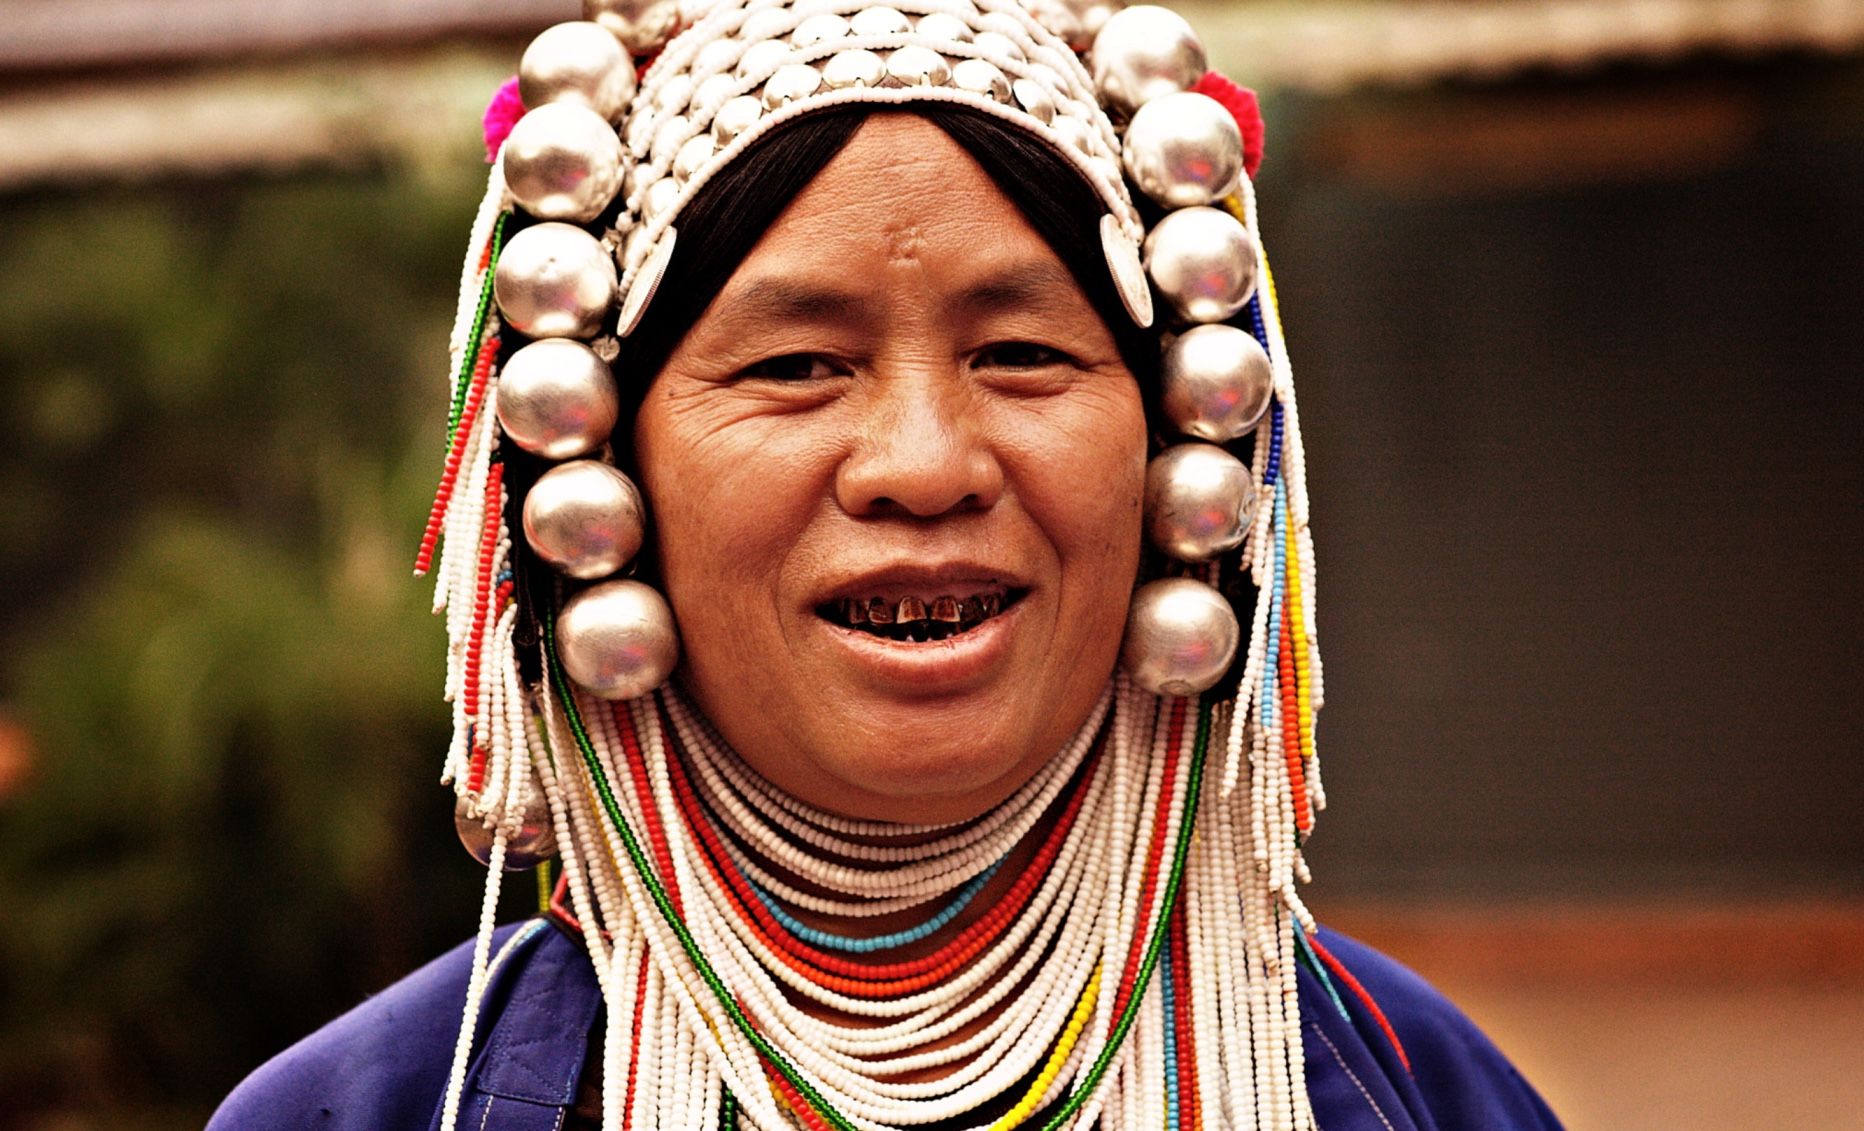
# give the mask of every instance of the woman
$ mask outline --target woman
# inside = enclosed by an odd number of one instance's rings
[[[670,41],[671,7],[634,0],[540,36],[520,69],[525,116],[506,139],[468,262],[455,353],[454,443],[419,568],[439,539],[457,737],[444,771],[459,793],[462,832],[490,866],[480,939],[360,1007],[258,1072],[223,1107],[215,1127],[1011,1127],[1550,1127],[1553,1116],[1466,1019],[1390,961],[1315,927],[1296,894],[1301,844],[1320,802],[1313,755],[1312,555],[1292,386],[1256,244],[1238,91],[1206,72],[1194,35],[1162,8],[1104,12],[939,0],[894,7],[760,0],[711,8]],[[564,874],[552,917],[494,931],[499,874],[557,854]],[[637,89],[630,55],[658,51]]]

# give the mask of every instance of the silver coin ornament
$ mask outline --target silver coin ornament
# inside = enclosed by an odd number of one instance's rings
[[[531,110],[556,101],[581,103],[610,123],[620,122],[634,96],[637,83],[634,63],[617,38],[597,23],[584,20],[557,24],[537,36],[526,49],[519,64],[519,94],[524,105]]]
[[[615,37],[632,55],[646,55],[665,44],[680,24],[679,0],[583,0],[584,19],[597,23]]]
[[[645,509],[639,492],[625,475],[602,461],[584,459],[561,464],[542,474],[526,495],[522,511],[522,525],[528,544],[543,560],[570,577],[585,580],[607,577],[623,568],[639,550],[644,539]]]
[[[822,67],[823,82],[831,89],[838,90],[859,87],[877,87],[886,75],[886,65],[884,60],[874,52],[863,49],[848,49],[835,54]]]
[[[621,142],[611,125],[592,109],[575,102],[555,102],[530,110],[516,123],[502,149],[501,161],[506,184],[514,200],[527,212],[541,219],[587,222],[606,210],[621,185],[623,162]]]
[[[1146,583],[1135,592],[1129,611],[1122,651],[1122,659],[1131,678],[1148,692],[1159,695],[1188,696],[1203,692],[1220,680],[1234,660],[1240,640],[1240,626],[1227,601],[1212,587],[1191,578],[1165,578]]]
[[[496,413],[506,435],[523,450],[553,461],[570,460],[594,451],[607,441],[618,419],[619,393],[611,369],[591,348],[574,340],[560,338],[536,340],[513,353],[497,376]]]
[[[1205,49],[1188,23],[1173,11],[1154,5],[1139,5],[1110,14],[1095,37],[1091,54],[1092,77],[1103,102],[1119,116],[1129,116],[1149,100],[1187,89],[1197,83],[1208,70]]]
[[[711,128],[715,143],[721,148],[729,144],[740,134],[756,125],[765,110],[761,101],[756,95],[742,95],[731,98],[721,106],[714,118]]]
[[[601,582],[581,591],[566,602],[556,622],[556,648],[569,678],[599,697],[613,700],[639,698],[663,684],[678,663],[679,647],[673,613],[663,597],[647,584],[626,579]]]
[[[557,844],[553,820],[547,802],[540,795],[525,809],[518,831],[507,836],[503,868],[507,872],[527,871],[557,855]],[[490,866],[496,830],[487,826],[483,817],[474,815],[468,800],[462,797],[455,808],[456,832],[468,853],[483,866]]]
[[[1269,409],[1274,387],[1270,357],[1253,334],[1232,325],[1198,325],[1176,338],[1164,352],[1161,364],[1161,407],[1174,426],[1187,435],[1219,444],[1236,440],[1255,428]]]
[[[1122,162],[1128,176],[1137,187],[1162,207],[1175,208],[1209,204],[1233,192],[1244,169],[1244,147],[1240,130],[1231,114],[1215,100],[1194,92],[1179,92],[1158,97],[1144,104],[1134,113],[1123,140]]]
[[[928,48],[917,46],[905,46],[893,51],[886,60],[888,75],[904,86],[945,86],[951,78],[951,67],[944,56]]]
[[[1144,246],[1145,268],[1156,289],[1181,320],[1196,323],[1222,322],[1240,311],[1253,295],[1256,281],[1256,247],[1242,223],[1225,211],[1202,206],[1177,210],[1166,215],[1147,235]]]
[[[977,58],[966,58],[952,65],[952,82],[958,88],[972,93],[986,95],[998,102],[1006,102],[1010,97],[1010,81],[1000,68],[986,60]]]
[[[1257,495],[1250,471],[1240,460],[1215,445],[1195,442],[1173,445],[1148,463],[1144,499],[1147,536],[1157,548],[1183,562],[1201,562],[1238,547],[1245,539],[1255,515]]]
[[[595,237],[579,227],[563,222],[543,222],[524,228],[502,247],[494,276],[494,299],[507,325],[532,338],[590,337],[597,333],[615,298],[618,283],[614,262]]]
[[[813,95],[822,83],[822,74],[816,67],[802,63],[789,63],[779,67],[765,84],[763,94],[763,106],[773,110],[791,102]]]

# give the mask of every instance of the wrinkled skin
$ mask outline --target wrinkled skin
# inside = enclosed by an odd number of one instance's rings
[[[1088,716],[1114,667],[1139,554],[1146,433],[1140,393],[1107,328],[1054,253],[967,154],[936,127],[907,113],[877,113],[775,222],[669,358],[636,417],[634,445],[664,583],[680,624],[684,653],[679,678],[726,740],[766,778],[800,799],[845,816],[912,824],[968,819],[1008,796],[1071,739]],[[841,596],[966,594],[996,589],[1021,596],[1005,614],[947,642],[885,642],[823,618],[818,609]]]

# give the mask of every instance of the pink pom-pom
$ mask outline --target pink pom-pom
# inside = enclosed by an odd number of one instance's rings
[[[1234,82],[1216,71],[1210,71],[1193,87],[1194,91],[1212,98],[1224,106],[1237,122],[1243,139],[1245,172],[1251,177],[1255,176],[1263,157],[1265,129],[1256,93]]]
[[[515,125],[526,111],[519,94],[519,78],[515,75],[503,83],[488,104],[483,117],[484,137],[488,164],[496,160],[499,150]]]

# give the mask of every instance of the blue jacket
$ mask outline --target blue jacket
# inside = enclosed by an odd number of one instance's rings
[[[1308,1089],[1318,1126],[1326,1131],[1558,1131],[1559,1122],[1528,1083],[1468,1019],[1414,973],[1366,946],[1323,928],[1319,942],[1363,987],[1365,997],[1336,975],[1330,987],[1306,965],[1299,972]],[[208,1131],[429,1131],[436,1128],[471,964],[469,943],[434,961],[331,1023],[259,1068],[230,1095],[208,1125]],[[489,1131],[555,1131],[572,1101],[601,1009],[600,991],[580,944],[545,919],[500,928],[494,939],[495,965],[461,1105],[460,1127]],[[1370,998],[1393,1031],[1390,1036],[1366,998]]]

